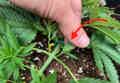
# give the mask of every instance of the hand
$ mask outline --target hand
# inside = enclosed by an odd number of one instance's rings
[[[12,0],[10,1],[21,7],[26,8],[26,9],[34,12],[41,16],[47,17],[50,18],[58,23],[59,23],[59,27],[63,34],[64,34],[65,38],[66,38],[76,46],[81,47],[79,48],[83,48],[87,46],[88,46],[89,42],[89,39],[86,33],[82,27],[77,34],[79,35],[74,39],[71,39],[71,33],[77,29],[80,24],[81,20],[81,0]]]

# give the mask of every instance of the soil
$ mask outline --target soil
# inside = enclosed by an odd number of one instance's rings
[[[63,55],[59,58],[65,63],[66,63],[71,70],[75,76],[79,79],[83,77],[93,77],[97,78],[104,79],[104,78],[97,68],[96,68],[93,60],[94,60],[92,56],[93,54],[92,55],[92,50],[90,49],[85,49],[75,48],[73,51],[77,56],[80,59],[76,60],[66,57],[68,56],[64,55]],[[71,78],[71,77],[68,73],[64,68],[62,65],[55,61],[53,61],[49,66],[45,72],[46,76],[47,75],[54,70],[56,70],[58,75],[57,83],[69,83],[69,81]],[[45,56],[42,55],[44,54],[40,54],[35,52],[33,54],[27,57],[26,58],[26,59],[31,61],[38,67],[40,67],[44,62],[45,60],[46,62],[47,57]],[[45,39],[45,37],[43,35],[39,34],[38,35],[35,41],[38,43],[37,46],[39,48],[43,48],[44,50],[46,46],[47,48],[46,42],[47,44],[47,39]],[[21,71],[21,76],[22,80],[24,80],[27,82],[25,83],[29,83],[31,79],[30,75],[30,71],[27,69],[23,71]],[[25,64],[30,65],[26,60]]]
[[[90,49],[85,49],[75,48],[73,51],[77,54],[78,60],[74,60],[69,58],[64,55],[61,56],[60,59],[67,64],[77,78],[79,79],[83,77],[91,77],[95,78],[106,79],[106,78],[102,76],[102,75],[96,67],[95,64],[93,57],[92,50]],[[57,83],[69,83],[69,81],[71,78],[71,77],[68,73],[64,68],[64,67],[57,62],[55,61],[53,61],[49,66],[45,72],[46,76],[47,75],[51,72],[52,72],[53,69],[57,71],[58,76],[57,79]],[[33,54],[28,57],[26,57],[27,60],[31,60],[37,67],[41,66],[47,58],[46,56],[43,56],[43,54],[41,54],[34,52]],[[39,32],[38,34],[35,41],[38,43],[37,46],[39,48],[46,49],[47,45],[47,41],[46,37],[42,35]],[[23,71],[21,71],[21,76],[22,80],[26,81],[26,83],[30,83],[31,78],[30,75],[30,71],[27,69]],[[108,6],[113,7],[115,8],[117,13],[120,13],[119,11],[120,9],[120,5],[117,3],[113,4],[108,4]],[[119,64],[115,64],[118,71],[119,77],[120,75],[120,66]],[[113,17],[118,18],[116,19],[120,20],[120,16],[118,15],[113,15]],[[27,61],[24,63],[29,65],[29,63],[27,63]],[[116,5],[117,4],[119,5]]]

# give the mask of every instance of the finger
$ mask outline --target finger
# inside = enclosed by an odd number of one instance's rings
[[[71,13],[68,14],[61,23],[60,28],[66,38],[76,46],[80,47],[81,48],[87,47],[89,43],[89,39],[86,33],[82,27],[77,33],[78,36],[74,39],[71,39],[71,33],[77,29],[80,24],[80,20],[78,18],[75,14],[71,12]]]
[[[17,5],[25,8],[29,8],[30,9],[35,7],[35,6],[38,2],[38,0],[10,0],[11,2],[16,4]]]
[[[43,0],[45,1],[41,0],[10,0],[11,2],[19,6],[28,10],[30,10],[38,14],[43,14],[47,6],[46,5],[48,4],[48,0]]]
[[[81,16],[81,14],[82,10],[81,12],[82,8],[82,1],[80,0],[71,0],[71,6],[73,10],[73,11],[80,19]]]

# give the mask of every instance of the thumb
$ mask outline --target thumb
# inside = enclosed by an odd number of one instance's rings
[[[68,15],[63,18],[65,19],[61,20],[60,25],[60,29],[63,33],[66,38],[72,43],[76,46],[82,48],[83,48],[87,47],[89,43],[89,39],[86,33],[82,27],[77,33],[77,37],[75,39],[71,39],[71,33],[77,29],[80,25],[80,19],[78,18],[79,17],[74,14],[75,13],[70,12],[72,13],[68,13]]]
[[[47,7],[46,5],[50,4],[48,2],[50,1],[46,0],[10,0],[10,1],[18,6],[19,6],[28,10],[30,10],[35,13],[40,15],[44,15],[45,11]]]
[[[24,8],[31,9],[35,8],[38,3],[38,0],[10,0],[11,2],[19,6]],[[32,4],[31,5],[31,3],[32,3]]]

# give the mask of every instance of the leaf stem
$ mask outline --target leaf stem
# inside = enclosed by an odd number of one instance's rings
[[[40,68],[40,74],[43,74],[43,69],[44,71],[49,64],[50,64],[53,59],[54,59],[58,62],[63,65],[63,66],[68,72],[74,80],[76,83],[78,83],[77,79],[73,74],[69,67],[63,62],[54,55],[55,54],[57,53],[53,52],[53,54],[48,52],[47,51],[36,48],[32,49],[40,53],[42,53],[40,52],[44,53],[49,56],[48,60],[46,62],[43,66],[41,70]],[[45,64],[46,64],[46,65],[45,66]]]

